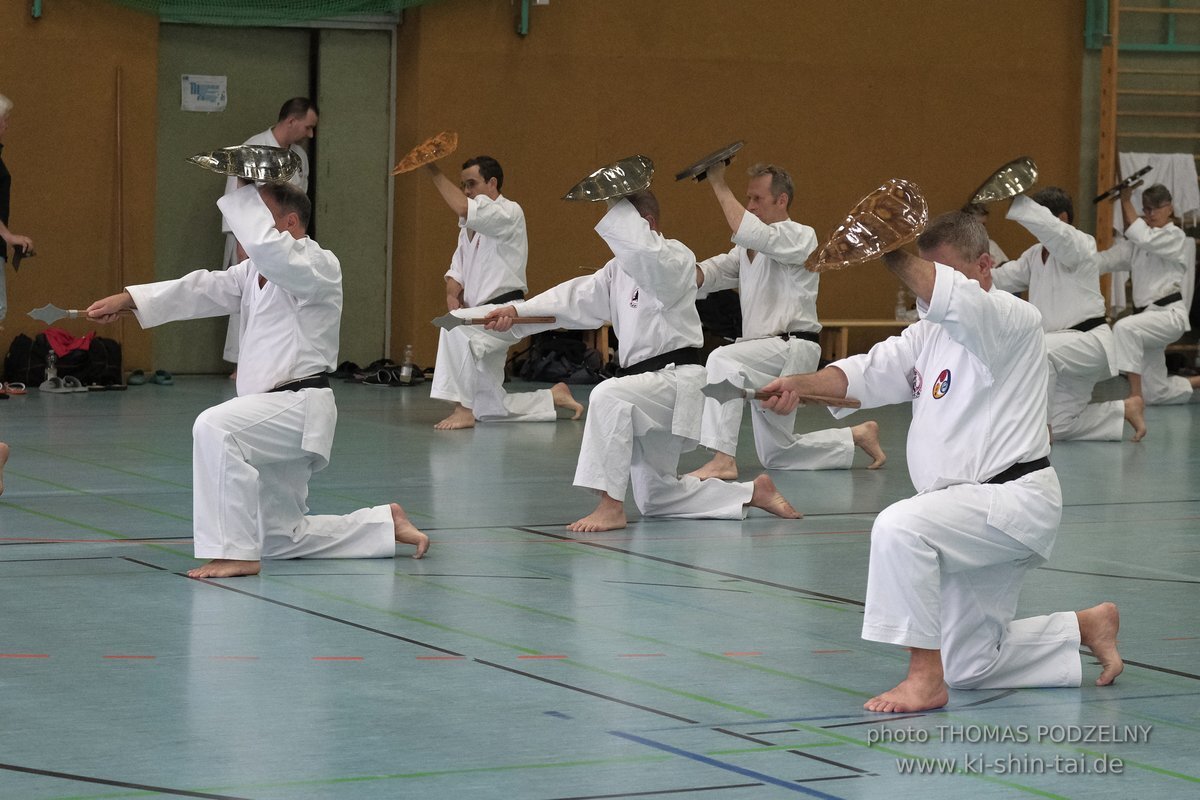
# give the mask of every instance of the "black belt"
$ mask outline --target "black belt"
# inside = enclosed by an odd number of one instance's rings
[[[1153,301],[1152,305],[1157,306],[1166,306],[1183,299],[1181,292],[1176,292],[1172,294]],[[1149,307],[1147,306],[1140,307],[1134,306],[1134,313],[1141,313]]]
[[[526,297],[523,290],[514,290],[498,295],[487,301],[483,305],[502,304],[517,300],[522,300]]]
[[[704,363],[702,349],[698,347],[685,347],[655,356],[625,367],[619,368],[615,374],[617,378],[659,370],[671,364],[682,365],[700,365]]]
[[[323,374],[296,379],[281,384],[268,391],[272,392],[295,391],[310,388],[330,388],[329,375]]]
[[[1097,317],[1095,318],[1091,318],[1070,327],[1070,329],[1082,332],[1086,332],[1098,327],[1106,324],[1106,319],[1103,317]]]
[[[785,341],[791,338],[797,338],[807,340],[820,345],[820,338],[818,333],[809,331],[794,331],[778,334],[778,336]]]
[[[1000,484],[1012,481],[1030,473],[1046,468],[1050,466],[1050,461],[1048,457],[1044,457],[1033,461],[1018,463],[1013,465],[990,479],[984,482],[986,484]]]

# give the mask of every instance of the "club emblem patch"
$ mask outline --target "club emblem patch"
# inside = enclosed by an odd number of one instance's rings
[[[932,395],[934,399],[940,399],[948,393],[951,387],[951,383],[952,377],[949,369],[944,369],[939,375],[932,388]]]
[[[914,367],[912,374],[912,378],[911,382],[912,388],[912,396],[916,398],[920,397],[923,387],[923,378],[920,371]]]

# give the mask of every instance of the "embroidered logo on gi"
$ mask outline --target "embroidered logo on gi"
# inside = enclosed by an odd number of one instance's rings
[[[912,378],[911,382],[912,388],[912,396],[916,398],[920,397],[923,387],[923,378],[919,370],[914,367],[912,374]]]
[[[951,373],[949,369],[944,369],[939,375],[932,388],[932,395],[934,399],[940,399],[949,392],[951,385]]]
[[[637,308],[639,300],[639,291],[636,287],[630,299],[629,304],[630,308]]]

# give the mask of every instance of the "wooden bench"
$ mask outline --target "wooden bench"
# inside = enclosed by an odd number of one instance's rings
[[[849,331],[854,328],[889,328],[900,331],[912,324],[912,322],[893,319],[835,319],[831,320],[821,319],[822,328],[820,335],[822,358],[828,362],[844,358],[849,355]]]

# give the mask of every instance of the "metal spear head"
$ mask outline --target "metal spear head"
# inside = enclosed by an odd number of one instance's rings
[[[432,324],[444,330],[450,330],[461,325],[468,324],[465,320],[450,313],[448,313],[432,320]]]
[[[744,400],[753,398],[753,390],[745,390],[738,387],[726,379],[717,383],[708,383],[700,390],[704,395],[721,403],[727,402],[731,400],[740,399]]]
[[[79,311],[61,309],[52,304],[48,304],[42,307],[28,312],[29,316],[44,323],[48,326],[63,318],[79,316]]]

